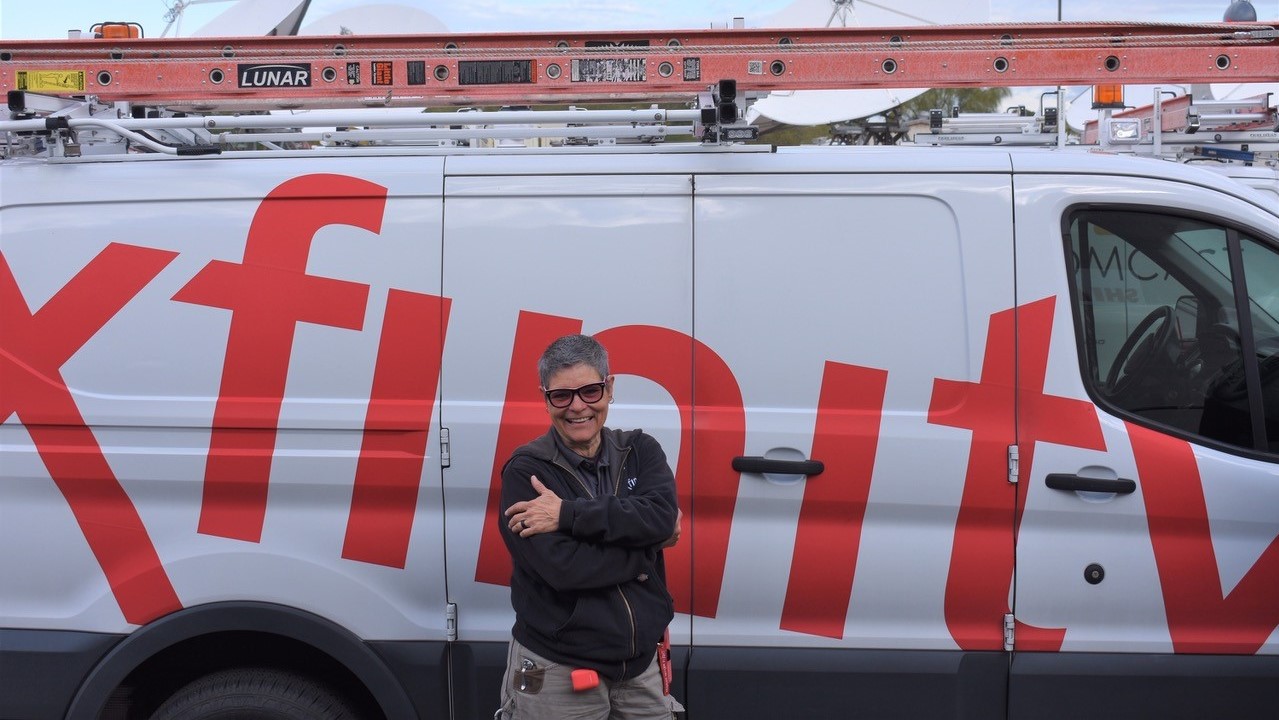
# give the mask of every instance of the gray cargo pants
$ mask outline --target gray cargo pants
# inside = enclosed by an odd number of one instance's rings
[[[670,720],[682,707],[674,698],[663,694],[661,676],[656,657],[645,671],[633,679],[615,682],[601,678],[596,688],[579,692],[573,691],[570,673],[574,668],[556,663],[539,656],[512,639],[502,686],[502,705],[494,720]]]

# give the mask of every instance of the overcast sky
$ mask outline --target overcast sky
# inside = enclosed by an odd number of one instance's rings
[[[385,2],[416,6],[433,14],[452,32],[486,32],[532,30],[689,29],[723,26],[735,17],[744,17],[748,26],[790,4],[791,0],[606,0],[587,2],[566,0],[313,0],[308,21],[347,7]],[[85,29],[103,20],[124,20],[142,23],[148,36],[159,36],[165,26],[164,13],[179,0],[1,0],[0,5],[0,39],[61,38],[72,28]],[[1152,20],[1176,22],[1219,22],[1230,0],[1061,0],[1061,15],[1064,20]],[[989,0],[991,21],[1046,21],[1058,19],[1058,0]],[[231,1],[197,0],[186,7],[182,27],[185,36],[230,7]],[[1252,0],[1260,20],[1279,20],[1279,0]],[[938,6],[938,0],[877,0],[878,4],[904,8]]]

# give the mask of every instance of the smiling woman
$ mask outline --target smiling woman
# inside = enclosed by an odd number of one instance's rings
[[[502,471],[503,538],[512,557],[511,601],[516,614],[503,685],[501,717],[529,719],[572,716],[602,720],[613,710],[633,718],[669,719],[679,705],[669,694],[669,659],[661,642],[673,615],[673,601],[667,590],[663,549],[673,545],[679,534],[673,474],[657,441],[640,431],[619,432],[604,427],[614,389],[605,348],[588,335],[568,335],[555,340],[542,355],[537,368],[552,428],[546,434],[516,450]]]
[[[601,433],[608,415],[608,406],[613,400],[613,377],[608,374],[607,356],[599,344],[587,336],[576,335],[562,338],[548,348],[539,365],[539,373],[552,425],[561,440],[570,450],[584,457],[594,457],[599,449]]]

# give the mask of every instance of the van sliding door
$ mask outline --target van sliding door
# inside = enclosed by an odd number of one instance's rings
[[[497,702],[513,617],[510,600],[510,559],[498,531],[500,470],[515,448],[548,431],[549,422],[535,363],[548,344],[561,335],[580,332],[596,336],[609,350],[616,394],[606,424],[617,429],[641,428],[659,440],[672,466],[692,451],[684,423],[691,380],[691,190],[688,176],[627,172],[611,157],[604,175],[597,157],[450,159],[445,195],[443,293],[451,303],[442,380],[442,425],[449,430],[450,466],[444,471],[449,601],[457,605],[457,644],[453,652],[454,717],[491,717]],[[688,644],[688,617],[683,614],[672,625],[672,641],[681,648]],[[689,551],[687,531],[683,543],[667,552],[668,574]],[[683,580],[669,578],[678,603],[687,584],[687,560]],[[676,478],[684,497],[692,479],[682,475]]]

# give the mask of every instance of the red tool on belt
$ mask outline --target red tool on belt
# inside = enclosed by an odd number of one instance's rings
[[[582,692],[596,688],[600,683],[598,674],[596,670],[583,668],[581,669],[573,669],[570,675],[572,686],[574,692]]]
[[[657,655],[662,682],[664,695],[669,696],[672,676],[672,672],[670,656],[670,650],[669,629],[667,629],[658,645]]]

